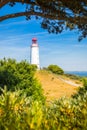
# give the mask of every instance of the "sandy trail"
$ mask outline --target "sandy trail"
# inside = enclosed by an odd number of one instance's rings
[[[50,73],[42,71],[38,71],[36,74],[37,79],[38,79],[41,84],[44,91],[44,94],[47,98],[47,100],[53,100],[58,99],[64,96],[69,97],[75,93],[77,92],[78,86],[81,86],[77,84],[74,82],[74,81],[63,78],[59,76],[54,75]]]
[[[58,77],[59,79],[70,85],[77,87],[79,87],[79,84],[77,84],[72,81],[63,79],[63,78]]]

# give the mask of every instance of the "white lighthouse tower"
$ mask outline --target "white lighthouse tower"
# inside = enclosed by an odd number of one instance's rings
[[[35,39],[34,37],[32,40],[31,50],[30,55],[30,63],[36,65],[37,65],[38,69],[40,69],[39,58],[39,47],[37,41],[36,37]]]

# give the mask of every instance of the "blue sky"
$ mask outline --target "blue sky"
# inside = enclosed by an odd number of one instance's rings
[[[9,58],[13,58],[17,60],[18,61],[25,60],[25,59],[30,62],[30,46],[32,42],[32,38],[35,37],[38,39],[38,42],[40,50],[40,63],[41,67],[44,67],[49,65],[50,64],[56,64],[58,65],[66,71],[87,71],[87,39],[85,39],[80,42],[78,42],[78,36],[79,36],[77,31],[63,31],[63,33],[61,34],[50,34],[45,30],[40,27],[40,21],[34,19],[30,21],[26,21],[25,18],[26,17],[18,17],[20,18],[9,19],[2,22],[0,22],[0,59],[2,59],[4,57]],[[10,10],[13,12],[18,9],[18,5],[13,8],[9,8],[9,6],[7,6],[2,9],[0,9],[0,15],[11,12],[10,11]],[[22,12],[22,8],[20,5],[20,9]]]

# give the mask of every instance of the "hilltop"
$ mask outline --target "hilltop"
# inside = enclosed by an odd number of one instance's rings
[[[51,100],[59,99],[60,98],[64,96],[69,97],[75,93],[76,93],[77,90],[80,85],[81,87],[81,83],[80,80],[71,78],[71,77],[64,75],[57,75],[45,70],[40,70],[38,71],[37,71],[35,75],[41,84],[44,91],[44,95],[46,96],[48,101]]]

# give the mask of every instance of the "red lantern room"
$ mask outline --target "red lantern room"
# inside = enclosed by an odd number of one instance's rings
[[[31,47],[38,47],[37,38],[32,38],[32,43]]]
[[[32,38],[32,43],[37,43],[37,38]]]

